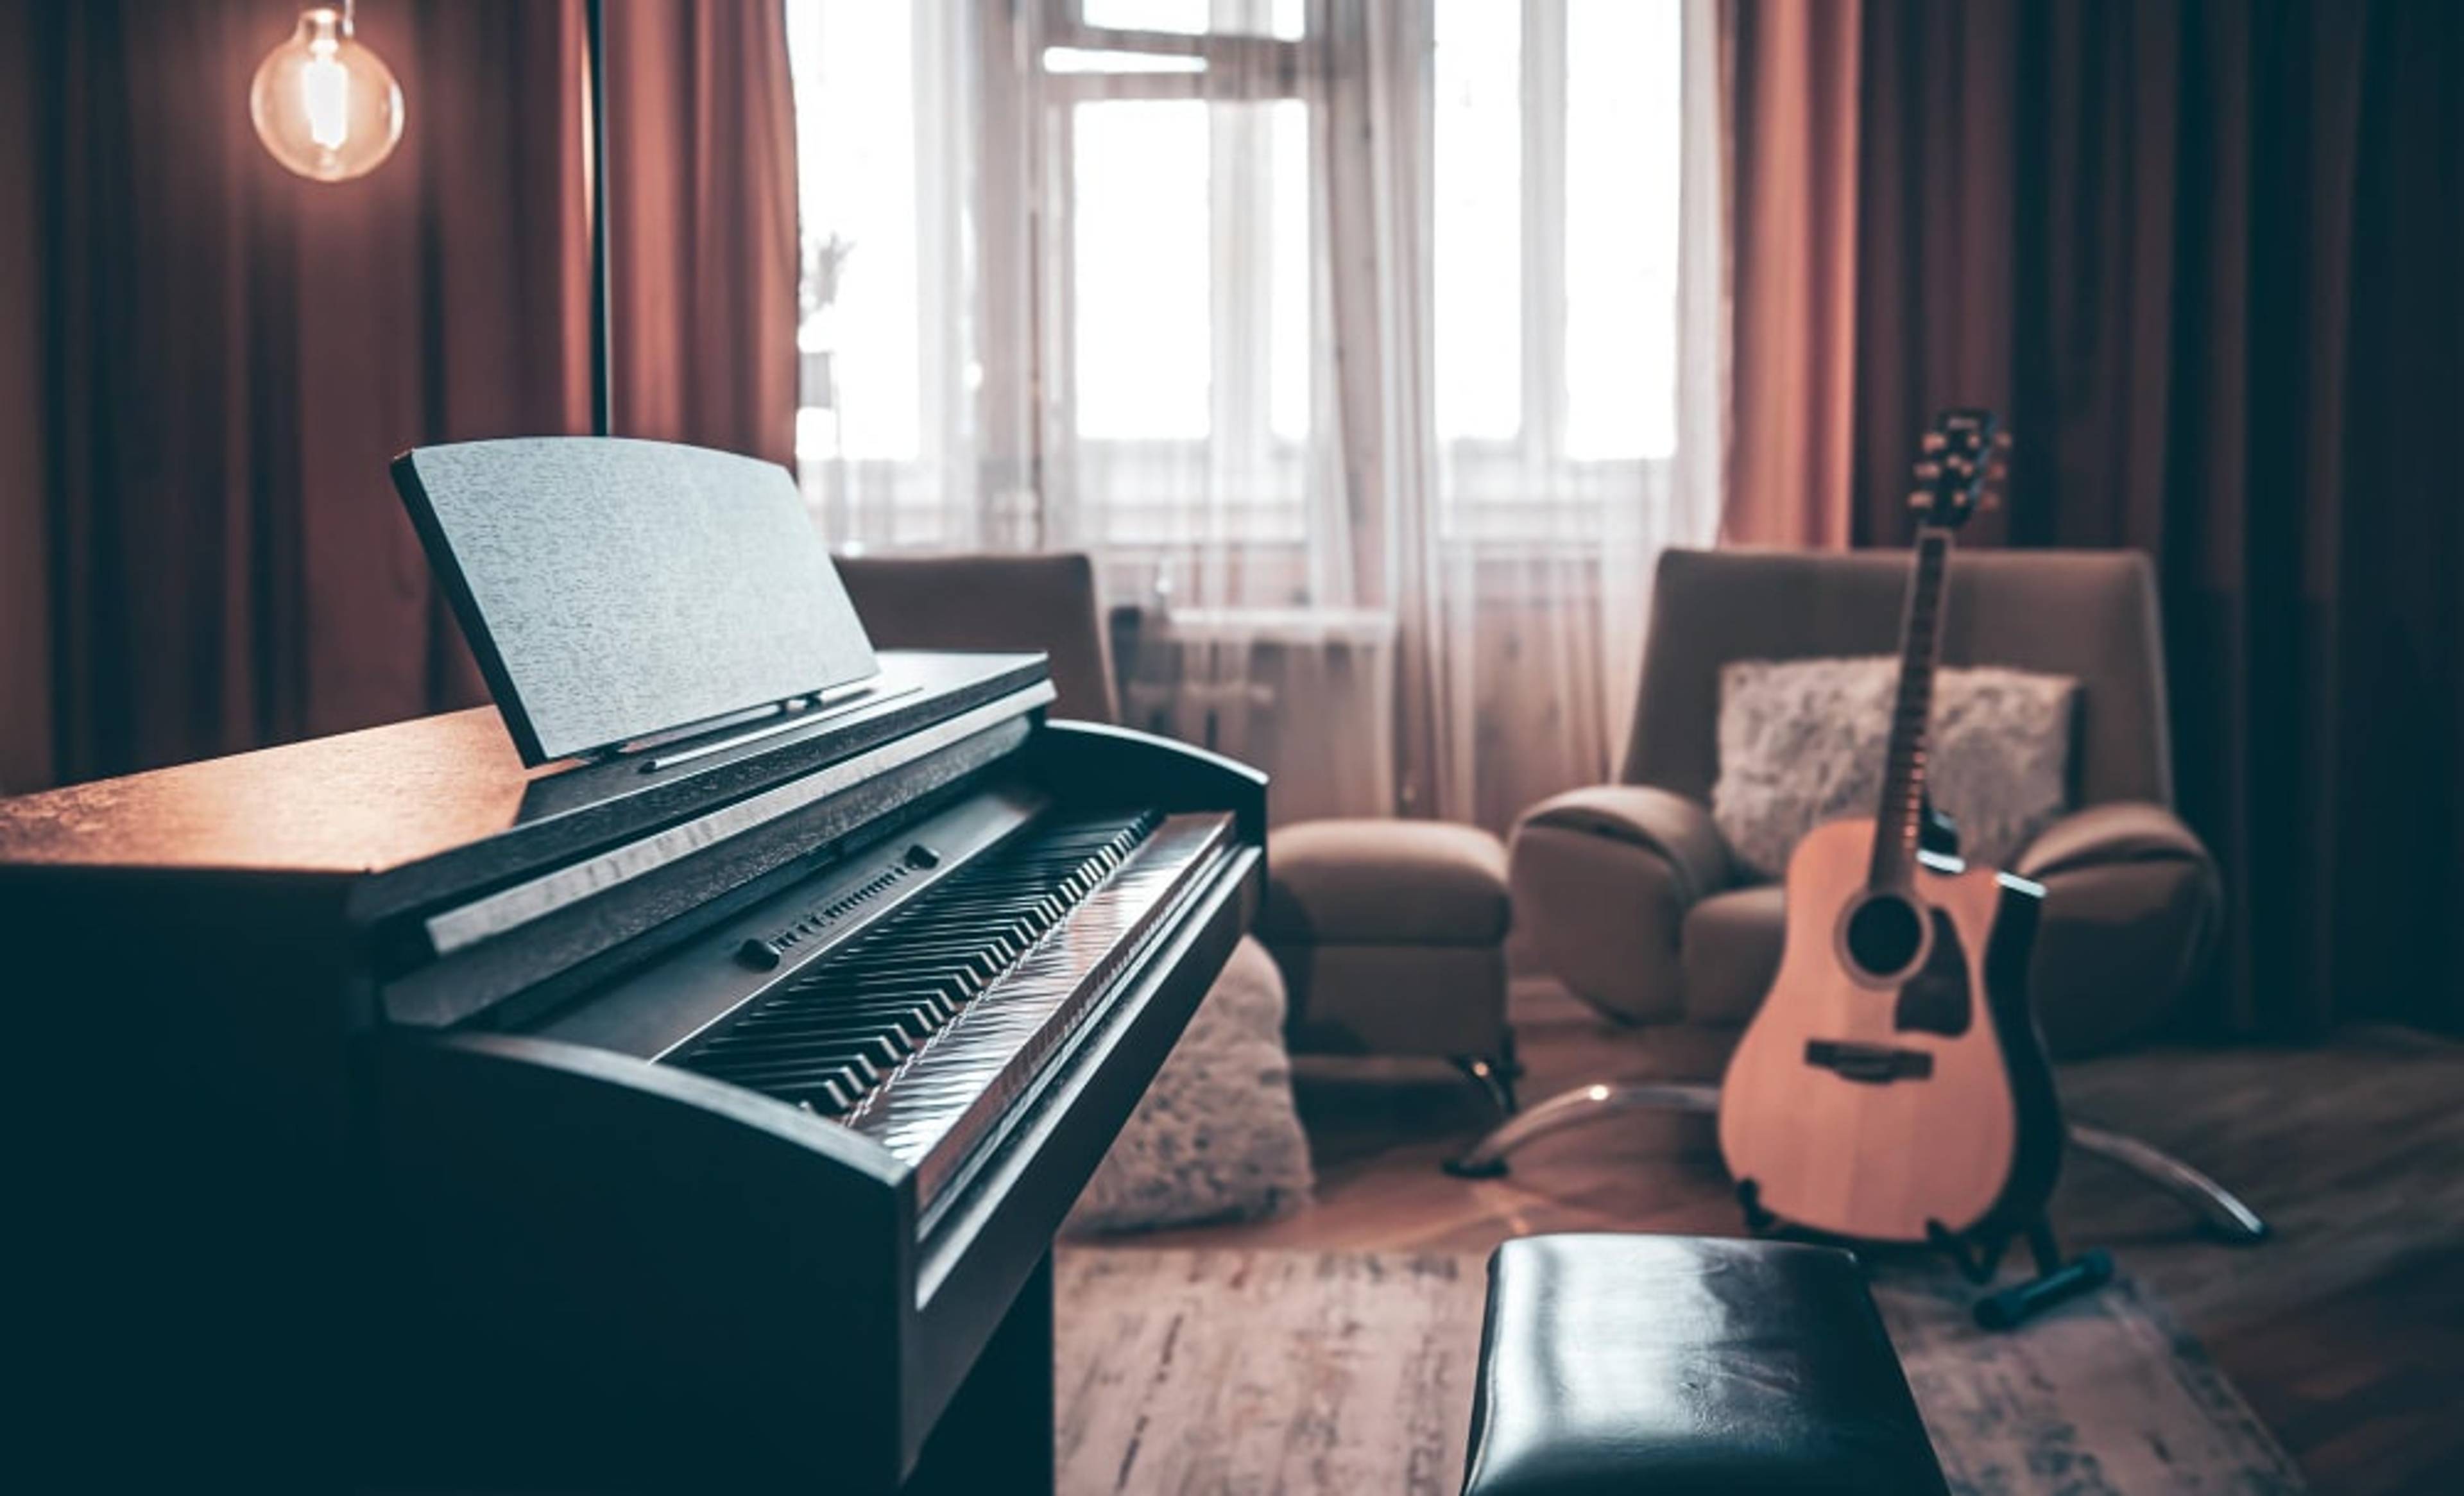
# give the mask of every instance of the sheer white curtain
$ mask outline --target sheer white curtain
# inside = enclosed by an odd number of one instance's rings
[[[803,478],[821,523],[840,547],[1066,547],[1095,554],[1112,600],[1143,607],[1126,706],[1133,721],[1193,736],[1277,773],[1276,815],[1424,813],[1502,825],[1534,798],[1611,774],[1630,712],[1652,559],[1662,544],[1707,542],[1715,520],[1717,264],[1716,142],[1685,119],[1714,77],[1706,0],[1059,0],[999,7],[954,0],[788,0],[799,92],[807,268]]]

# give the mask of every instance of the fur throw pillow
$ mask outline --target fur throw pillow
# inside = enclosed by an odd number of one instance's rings
[[[1272,1215],[1307,1202],[1314,1183],[1308,1144],[1297,1117],[1284,1036],[1287,998],[1283,978],[1271,956],[1251,937],[1242,939],[1075,1205],[1069,1225],[1078,1231],[1121,1231]]]
[[[1765,877],[1779,877],[1797,841],[1817,824],[1847,816],[1872,817],[1878,808],[1898,672],[1896,658],[1737,661],[1723,669],[1713,819],[1741,863]],[[2067,807],[2072,719],[2079,686],[2073,678],[1995,668],[1939,670],[1934,693],[1927,779],[1934,804],[1957,822],[1962,855],[1972,865],[2007,869],[2032,839]]]

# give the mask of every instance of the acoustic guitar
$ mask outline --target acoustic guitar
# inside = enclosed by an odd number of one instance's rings
[[[1793,850],[1785,873],[1785,943],[1777,976],[1726,1070],[1718,1117],[1721,1149],[1750,1218],[1877,1242],[2005,1241],[2039,1218],[2062,1153],[2063,1126],[2025,986],[2043,890],[2033,883],[1959,861],[1925,793],[1929,719],[1952,535],[1977,505],[1998,439],[1991,411],[1947,411],[1923,440],[1911,502],[1921,517],[1903,624],[1900,667],[1880,809],[1874,819],[1843,819],[1815,826]]]

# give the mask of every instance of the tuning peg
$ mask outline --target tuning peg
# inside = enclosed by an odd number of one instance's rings
[[[2008,464],[1996,460],[1986,470],[1986,482],[1997,484],[2007,481],[2009,474]]]
[[[1995,432],[1992,444],[1997,451],[2007,452],[2013,448],[2013,433],[2006,429]]]
[[[1937,479],[1942,475],[1943,468],[1941,463],[1929,461],[1922,461],[1914,465],[1913,475],[1920,480],[1929,482]]]
[[[1921,450],[1927,452],[1937,452],[1943,451],[1947,445],[1947,437],[1941,431],[1927,431],[1922,439]]]
[[[2000,493],[1989,491],[1979,495],[1976,507],[1981,510],[1990,512],[1998,511],[2003,508],[2003,496]]]
[[[1931,502],[1931,495],[1924,490],[1910,492],[1906,499],[1907,507],[1913,510],[1927,508]]]

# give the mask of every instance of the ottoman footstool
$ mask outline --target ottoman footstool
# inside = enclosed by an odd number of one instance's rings
[[[1894,1353],[1853,1258],[1837,1248],[1701,1238],[1565,1234],[1510,1240],[1494,1254],[1463,1496],[1581,1496],[1616,1492],[1667,1496],[1821,1491],[1861,1496],[1943,1496],[1947,1487]]]
[[[1409,820],[1326,820],[1280,826],[1268,837],[1269,887],[1254,931],[1284,971],[1291,1004],[1287,1032],[1294,1051],[1328,1054],[1423,1056],[1450,1060],[1487,1088],[1504,1111],[1512,1111],[1512,1037],[1507,1020],[1506,937],[1510,921],[1505,849],[1496,837],[1473,825]]]

